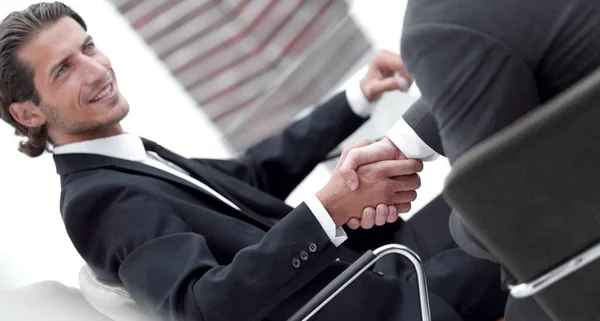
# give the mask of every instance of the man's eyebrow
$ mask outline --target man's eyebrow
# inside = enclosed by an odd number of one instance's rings
[[[91,35],[87,35],[83,42],[82,43],[81,47],[82,49],[89,44],[93,40]]]
[[[52,78],[58,68],[63,65],[70,59],[70,55],[62,59],[56,64],[54,65],[50,71],[49,76],[51,78]],[[82,42],[81,47],[82,51],[92,40],[92,36],[88,35],[87,35],[83,42]]]

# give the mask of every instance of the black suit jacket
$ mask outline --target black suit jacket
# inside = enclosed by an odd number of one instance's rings
[[[349,264],[343,260],[336,261],[342,250],[333,245],[314,216],[304,203],[294,209],[284,203],[284,199],[329,152],[365,121],[350,110],[344,94],[339,94],[309,115],[272,137],[248,150],[242,157],[230,160],[202,159],[185,159],[146,139],[146,148],[155,151],[162,157],[178,165],[240,207],[241,211],[236,210],[187,181],[140,163],[90,154],[67,154],[54,156],[62,187],[61,210],[68,234],[82,257],[104,279],[122,282],[139,303],[160,317],[170,320],[282,320],[289,316]],[[419,313],[415,288],[399,281],[368,273],[357,282],[358,290],[348,290],[320,313],[318,320],[363,320],[368,319],[395,320],[416,318]],[[401,226],[397,223],[368,231],[348,231],[349,239],[344,245],[357,252],[391,242],[393,233]],[[459,320],[455,312],[437,298],[433,297],[434,314],[444,315],[443,320]],[[383,303],[371,295],[374,291],[394,299],[391,307],[377,309],[372,306]]]
[[[401,54],[408,71],[415,79],[422,93],[422,98],[407,111],[403,118],[429,146],[453,162],[469,149],[555,96],[595,70],[600,66],[600,1],[560,0],[532,1],[514,0],[492,1],[464,0],[410,0],[406,11],[401,44]],[[454,213],[451,217],[452,234],[459,245],[473,255],[494,260],[469,232]]]
[[[574,84],[600,66],[600,2],[580,0],[567,1],[557,0],[544,1],[542,7],[538,1],[507,0],[503,1],[452,0],[445,1],[426,0],[410,0],[406,10],[401,45],[401,54],[408,72],[415,78],[423,97],[406,112],[404,118],[423,140],[438,152],[447,156],[451,162],[471,147]]]

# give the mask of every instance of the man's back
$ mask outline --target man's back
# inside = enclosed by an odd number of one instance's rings
[[[551,99],[600,67],[600,2],[577,0],[570,1],[556,0],[541,1],[525,0],[484,1],[470,0],[410,0],[407,8],[402,41],[402,55],[409,73],[415,78],[423,95],[421,103],[414,105],[403,118],[429,146],[444,154],[453,162],[469,149]],[[474,256],[494,259],[473,237],[454,212],[450,220],[453,237],[462,248]],[[543,311],[531,300],[510,300],[506,312],[506,320],[549,320]]]
[[[600,66],[600,3],[576,0],[572,1],[551,0],[542,2],[513,0],[501,1],[450,0],[446,1],[424,0],[411,0],[407,8],[402,43],[402,54],[409,72],[414,75],[426,102],[436,119],[446,154],[452,161],[469,148],[564,90]]]

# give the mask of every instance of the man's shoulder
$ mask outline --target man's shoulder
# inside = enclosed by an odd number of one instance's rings
[[[159,191],[155,190],[142,176],[105,168],[87,170],[67,175],[62,178],[61,191],[60,210],[64,220],[67,221],[74,216],[82,216],[82,212],[89,214],[108,211],[113,208],[121,208],[129,204],[132,206],[138,206],[159,196]]]
[[[441,28],[456,29],[457,32],[473,32],[505,44],[509,47],[516,48],[520,46],[531,48],[533,42],[543,43],[555,36],[555,32],[561,28],[561,24],[568,24],[582,16],[583,11],[590,9],[583,1],[577,0],[570,1],[554,0],[545,1],[542,7],[538,1],[508,0],[500,1],[454,0],[439,1],[435,0],[408,1],[404,23],[404,30],[410,30],[430,25],[436,25]],[[565,18],[572,15],[572,19]]]
[[[95,194],[106,192],[116,189],[125,188],[131,188],[136,189],[142,187],[137,182],[135,175],[107,168],[98,168],[78,172],[62,176],[61,179],[61,191],[64,198],[71,197],[75,197],[80,195]]]

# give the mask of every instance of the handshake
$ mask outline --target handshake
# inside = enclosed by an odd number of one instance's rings
[[[356,229],[360,227],[368,229],[375,225],[379,226],[397,221],[399,213],[405,213],[410,210],[412,201],[416,199],[416,191],[420,186],[420,179],[417,173],[423,169],[422,161],[414,159],[407,159],[404,155],[388,138],[384,138],[377,142],[367,141],[347,149],[343,152],[330,180],[316,195],[332,218],[337,227],[346,224],[349,228]]]
[[[398,218],[398,214],[408,212],[411,207],[411,202],[416,199],[416,191],[420,186],[420,179],[417,173],[422,170],[424,164],[419,160],[406,158],[404,154],[397,148],[389,138],[385,137],[377,142],[368,141],[345,150],[330,180],[324,188],[320,191],[316,195],[338,227],[346,224],[353,229],[361,227],[367,229],[373,227],[395,222]],[[366,74],[360,81],[360,88],[365,98],[371,102],[377,100],[386,92],[396,90],[406,91],[413,81],[407,73],[399,55],[384,50],[378,53],[370,65]]]

